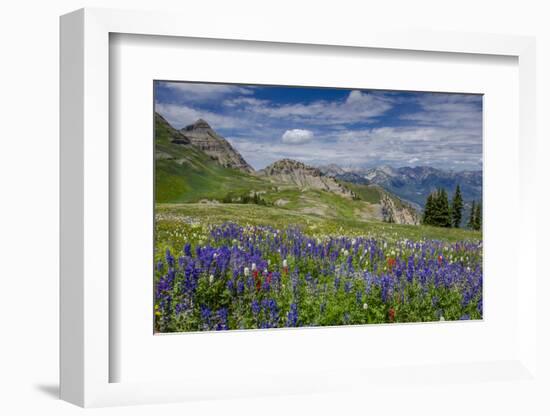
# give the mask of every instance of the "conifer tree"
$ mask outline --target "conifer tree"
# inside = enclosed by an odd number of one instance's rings
[[[451,227],[451,218],[447,193],[444,188],[441,188],[436,192],[435,197],[433,221],[433,225],[444,227]]]
[[[475,225],[475,219],[476,207],[475,200],[472,201],[472,202],[469,219],[468,222],[467,227],[471,229],[474,229]]]
[[[454,195],[452,205],[451,212],[452,222],[452,226],[456,228],[460,227],[462,220],[463,202],[460,188],[458,184],[457,184]]]
[[[481,230],[482,226],[482,209],[481,202],[480,202],[475,206],[474,221],[473,228],[476,230]]]
[[[424,211],[423,219],[423,223],[426,225],[433,225],[433,218],[434,202],[434,198],[433,193],[430,193],[427,198]]]

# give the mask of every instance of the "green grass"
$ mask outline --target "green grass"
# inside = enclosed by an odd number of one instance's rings
[[[208,226],[221,224],[225,222],[234,222],[241,225],[267,225],[280,229],[285,229],[289,226],[298,226],[307,234],[313,237],[329,235],[368,236],[384,239],[388,241],[395,241],[403,239],[417,240],[430,239],[451,242],[467,240],[476,241],[481,240],[482,234],[476,231],[425,226],[390,224],[379,221],[362,221],[357,219],[337,217],[333,218],[297,212],[285,208],[260,206],[251,204],[156,204],[156,218],[157,248],[161,253],[166,247],[179,248],[185,243],[184,236],[189,234],[189,229],[196,229],[196,239],[200,240],[207,232]]]
[[[345,186],[349,188],[353,192],[362,200],[373,204],[377,204],[381,202],[383,191],[377,186],[372,186],[368,185],[356,184],[345,182]]]

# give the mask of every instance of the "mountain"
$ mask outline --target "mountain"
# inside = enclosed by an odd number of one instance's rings
[[[215,132],[205,120],[200,119],[194,123],[185,127],[179,131],[181,135],[193,145],[201,150],[215,160],[222,166],[237,169],[241,171],[249,173],[255,171],[231,145],[226,139]],[[178,143],[176,140],[172,142]]]
[[[450,171],[424,166],[395,168],[389,167],[380,167],[368,169],[357,169],[352,172],[332,176],[336,179],[343,180],[354,183],[365,183],[378,185],[418,207],[423,207],[428,195],[437,188],[444,188],[450,196],[454,193],[457,184],[460,186],[464,201],[469,204],[472,200],[480,200],[482,195],[482,171]]]
[[[352,192],[332,177],[323,175],[321,171],[314,167],[306,165],[301,162],[289,159],[278,160],[257,173],[261,176],[264,176],[274,182],[295,186],[301,189],[317,189],[338,194],[348,198],[353,198]]]
[[[402,224],[411,224],[415,225],[419,223],[419,217],[417,211],[410,205],[402,201],[396,196],[376,185],[371,185],[347,182],[339,178],[343,176],[347,177],[348,173],[340,174],[338,180],[325,174],[319,169],[291,159],[282,159],[257,172],[259,176],[266,177],[275,184],[296,187],[303,191],[318,190],[328,192],[350,200],[349,205],[360,205],[354,212],[360,216],[377,218],[384,221]],[[365,206],[361,206],[360,202],[367,203],[369,213],[365,214]],[[320,201],[319,206],[324,202]]]
[[[324,174],[328,176],[332,176],[341,175],[346,173],[346,170],[340,166],[336,164],[332,163],[332,164],[318,166],[318,169]]]
[[[170,125],[158,112],[155,116],[155,189],[157,202],[197,202],[201,200],[220,199],[229,192],[241,192],[263,186],[264,182],[245,171],[235,168],[230,168],[223,166],[219,159],[201,150],[200,146],[193,144],[193,139],[199,135],[193,134],[186,134]],[[214,135],[209,140],[213,140],[220,136]],[[227,160],[222,156],[221,161]],[[224,147],[219,145],[218,149]],[[231,154],[230,150],[227,154]]]
[[[155,128],[157,131],[162,130],[167,139],[172,143],[187,145],[191,143],[189,139],[180,132],[171,126],[167,120],[163,116],[158,113],[155,113]]]
[[[155,114],[155,199],[157,203],[193,203],[224,204],[220,209],[235,209],[225,204],[260,203],[266,208],[261,215],[287,216],[317,221],[322,218],[337,221],[383,221],[410,224],[418,224],[416,211],[391,193],[376,185],[346,182],[323,174],[319,169],[290,159],[280,160],[256,173],[227,141],[217,134],[203,119],[183,129],[177,130],[159,114]]]

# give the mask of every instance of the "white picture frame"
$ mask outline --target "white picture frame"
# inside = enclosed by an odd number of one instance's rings
[[[182,27],[182,17],[176,14],[98,9],[83,9],[61,17],[61,327],[60,350],[61,398],[83,407],[179,401],[207,398],[332,391],[374,385],[373,381],[412,374],[427,385],[444,373],[464,381],[480,385],[484,378],[470,374],[486,374],[493,381],[501,377],[507,381],[537,383],[536,338],[536,265],[530,258],[535,239],[536,218],[528,208],[535,195],[532,182],[535,166],[535,81],[535,40],[529,37],[458,33],[436,33],[356,28],[329,34],[320,27],[304,31],[299,28],[286,28],[283,32],[276,23],[238,25],[222,19],[207,27],[188,18]],[[327,45],[337,48],[372,48],[390,50],[426,51],[443,54],[493,55],[517,57],[519,70],[519,182],[518,199],[520,216],[518,227],[517,273],[523,271],[517,294],[517,353],[505,360],[464,363],[443,362],[439,365],[419,365],[413,369],[370,368],[368,373],[345,368],[333,370],[321,379],[317,373],[272,374],[268,382],[232,386],[222,393],[220,383],[194,378],[175,381],[137,382],[111,382],[110,367],[118,358],[110,348],[110,309],[114,308],[109,278],[111,264],[109,259],[110,227],[110,172],[113,161],[109,158],[110,112],[109,37],[114,34],[214,39],[254,42],[276,42],[282,44]]]

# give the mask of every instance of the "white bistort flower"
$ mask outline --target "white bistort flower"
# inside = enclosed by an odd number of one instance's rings
[[[250,271],[248,267],[245,267],[244,270],[244,275],[248,277],[250,273]]]
[[[368,304],[366,303],[363,304],[363,309],[366,310],[368,309]]]
[[[212,284],[214,280],[214,276],[212,273],[209,277],[209,281],[211,285]]]
[[[251,268],[252,271],[255,271],[256,269],[257,268],[255,263],[252,263]]]
[[[288,267],[288,264],[286,259],[284,259],[283,262],[283,267]]]

